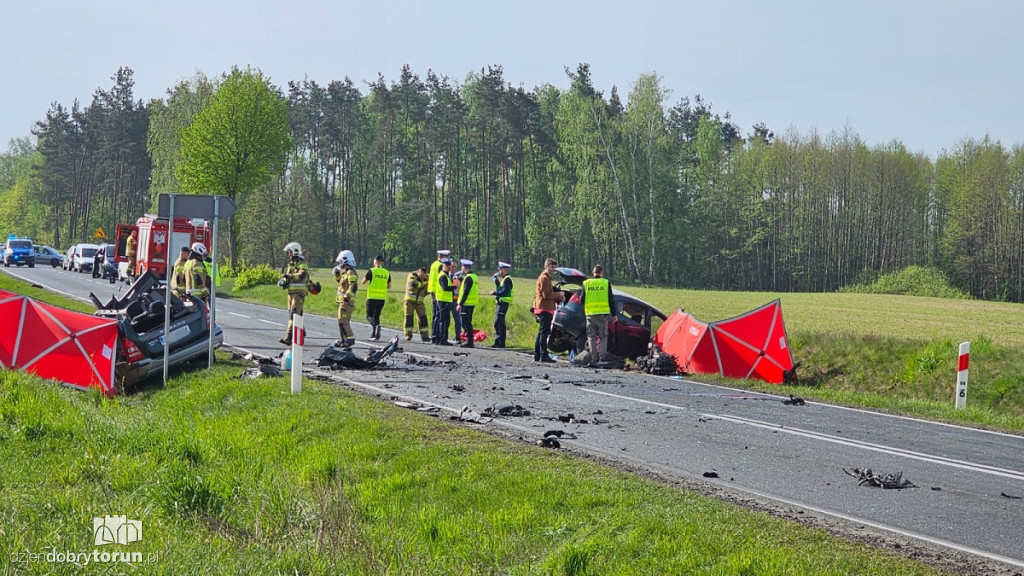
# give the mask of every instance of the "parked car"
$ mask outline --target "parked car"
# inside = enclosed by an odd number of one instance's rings
[[[165,305],[165,285],[147,270],[120,298],[114,297],[102,304],[93,293],[89,297],[97,308],[95,315],[115,319],[118,325],[120,342],[115,370],[119,386],[124,389],[163,372]],[[191,361],[205,358],[208,352],[210,332],[210,314],[206,304],[190,295],[178,296],[172,292],[170,301],[169,358],[169,369]],[[219,348],[223,343],[223,332],[219,326],[214,326],[214,345]]]
[[[613,319],[609,324],[609,343],[608,350],[612,355],[622,358],[636,358],[647,354],[653,331],[666,319],[666,315],[651,305],[613,286]],[[580,296],[583,281],[589,276],[574,268],[560,267],[555,270],[555,286],[565,293],[566,302],[556,310],[552,324],[552,330],[547,349],[557,353],[574,350],[578,352],[587,348],[586,318]]]
[[[12,235],[6,240],[3,261],[4,267],[8,267],[13,264],[19,267],[26,264],[32,269],[35,265],[35,256],[32,247],[32,243],[30,239],[24,238],[18,238]]]
[[[66,252],[61,263],[62,269],[70,271],[73,269],[75,253],[78,245],[77,244],[69,247]]]
[[[92,277],[107,280],[111,283],[115,283],[119,278],[118,266],[115,260],[115,251],[116,245],[106,243],[100,245],[93,258]]]
[[[86,243],[76,244],[72,269],[77,272],[83,273],[87,272],[91,272],[93,266],[95,253],[99,250],[99,245]]]
[[[33,251],[35,255],[36,263],[43,265],[43,264],[47,264],[54,268],[62,265],[63,255],[58,251],[50,246],[40,245],[33,245]]]

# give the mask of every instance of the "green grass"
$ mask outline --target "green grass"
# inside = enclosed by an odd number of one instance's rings
[[[129,572],[148,574],[630,574],[937,574],[929,567],[811,529],[540,448],[505,441],[315,381],[305,381],[302,395],[290,395],[286,378],[239,380],[243,365],[222,355],[213,369],[198,370],[173,378],[166,389],[155,387],[112,400],[71,390],[21,373],[0,372],[0,549],[5,573],[109,573],[111,567],[9,563],[11,552],[92,551],[92,517],[120,513],[143,522],[143,541],[115,549],[142,553],[145,560]]]
[[[1024,356],[1018,352],[1024,345],[1024,306],[1018,304],[908,296],[847,293],[783,293],[717,292],[626,286],[625,290],[667,313],[682,307],[704,322],[739,315],[779,297],[781,301],[794,360],[800,363],[798,386],[769,386],[757,381],[740,381],[697,375],[694,379],[780,393],[791,393],[813,399],[945,421],[1020,432],[1024,430]],[[537,326],[530,311],[535,279],[515,277],[515,299],[508,316],[510,347],[532,351]],[[956,411],[953,399],[959,342],[972,341],[968,409]],[[231,281],[226,279],[218,294],[283,308],[287,298],[277,286],[261,286],[230,294]],[[311,274],[325,285],[321,295],[306,297],[307,312],[335,316],[334,282],[329,269],[316,269]],[[401,303],[406,272],[392,272],[393,284],[381,319],[384,325],[397,329],[405,324]],[[486,330],[492,339],[494,299],[483,295],[475,314],[476,328]],[[359,321],[366,310],[362,293],[354,316]],[[481,290],[490,291],[490,278],[481,278]]]

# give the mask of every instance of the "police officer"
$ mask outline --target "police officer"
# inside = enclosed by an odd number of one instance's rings
[[[507,335],[506,316],[513,297],[513,282],[510,273],[511,265],[505,262],[498,262],[498,271],[492,277],[496,288],[489,294],[496,297],[496,309],[494,325],[495,339],[492,348],[505,348]]]
[[[437,251],[437,259],[431,264],[427,284],[427,292],[431,296],[432,304],[432,308],[430,341],[435,344],[438,339],[437,337],[436,326],[439,320],[439,309],[438,300],[436,292],[439,274],[442,266],[442,260],[450,256],[450,251],[446,249],[441,249]]]
[[[406,341],[412,340],[413,334],[413,326],[414,314],[417,318],[419,323],[419,331],[423,342],[429,341],[429,330],[425,307],[425,301],[428,287],[429,275],[426,266],[412,272],[408,276],[404,301],[405,321],[404,328]]]
[[[287,335],[278,341],[288,346],[292,345],[292,334],[293,318],[296,314],[303,315],[304,301],[307,291],[307,282],[310,277],[301,246],[298,242],[290,242],[284,247],[284,251],[289,255],[290,261],[285,272],[277,284],[287,290],[289,319],[287,326]]]
[[[204,260],[207,253],[207,248],[201,243],[197,242],[192,244],[188,260],[184,266],[185,286],[185,291],[192,296],[201,300],[205,303],[208,299],[211,285],[210,278],[206,270]]]
[[[340,338],[335,342],[335,346],[348,348],[355,345],[354,332],[351,326],[351,319],[355,306],[355,298],[358,288],[358,277],[355,270],[356,262],[353,253],[348,249],[340,251],[336,259],[338,265],[333,269],[334,277],[338,284],[336,295],[336,300],[338,304],[338,321]]]
[[[369,285],[367,289],[366,314],[367,320],[371,327],[371,339],[375,341],[380,340],[380,316],[387,297],[387,292],[391,285],[390,272],[383,267],[384,259],[383,255],[379,255],[374,258],[374,265],[365,275],[362,283]]]
[[[609,333],[608,327],[609,317],[613,310],[613,296],[611,284],[603,275],[604,270],[602,265],[594,265],[592,272],[593,277],[584,281],[580,299],[584,306],[584,312],[586,316],[587,334],[590,353],[589,364],[592,366],[604,360],[607,353]]]
[[[456,311],[461,317],[461,325],[466,337],[465,342],[460,342],[459,347],[474,348],[473,313],[478,302],[478,284],[477,275],[472,271],[473,261],[463,258],[460,262],[462,269],[462,278]],[[456,333],[456,341],[461,340],[460,334]]]
[[[185,267],[189,260],[191,250],[189,246],[182,246],[178,258],[174,263],[170,280],[171,288],[179,297],[186,293],[186,276]]]
[[[453,302],[453,293],[455,288],[451,281],[450,273],[452,261],[450,257],[444,256],[441,261],[442,265],[438,277],[438,282],[435,292],[435,296],[438,302],[438,313],[435,317],[436,324],[435,328],[437,336],[435,344],[443,346],[449,346],[453,345],[448,341],[448,334],[451,310],[451,306]]]

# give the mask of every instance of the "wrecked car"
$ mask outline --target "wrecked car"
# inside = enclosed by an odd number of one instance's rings
[[[118,383],[123,390],[154,375],[162,374],[164,357],[165,285],[147,270],[120,298],[114,297],[102,304],[94,294],[89,295],[97,310],[94,315],[116,319],[120,342],[115,370]],[[210,311],[204,302],[190,295],[177,295],[172,292],[170,302],[169,369],[194,360],[205,358],[208,354],[210,330]],[[214,326],[214,346],[219,347],[223,342],[223,332],[219,326]]]
[[[609,324],[609,341],[608,352],[620,358],[634,358],[647,355],[655,321],[665,321],[666,315],[653,306],[613,286],[613,320]],[[559,266],[555,271],[555,286],[566,293],[564,304],[556,309],[547,348],[555,354],[573,350],[579,353],[587,348],[586,318],[580,297],[583,281],[589,277],[578,269]]]

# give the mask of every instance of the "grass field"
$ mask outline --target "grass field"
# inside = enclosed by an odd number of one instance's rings
[[[1017,304],[887,295],[835,293],[821,294],[786,294],[700,291],[635,287],[627,287],[629,293],[647,301],[667,314],[680,307],[704,321],[724,319],[750,310],[777,298],[781,301],[794,360],[800,363],[798,384],[780,388],[755,381],[741,381],[698,375],[693,378],[743,387],[789,393],[830,402],[1018,432],[1024,428],[1024,306]],[[510,346],[531,351],[537,327],[530,310],[535,279],[514,276],[515,296],[508,318]],[[971,341],[971,366],[967,410],[954,410],[958,343]],[[401,304],[407,272],[392,271],[392,285],[381,321],[395,329],[405,324]],[[306,311],[335,316],[334,282],[329,269],[316,269],[311,274],[325,286],[322,294],[306,298]],[[287,298],[277,286],[262,286],[232,293],[227,279],[218,294],[283,308]],[[492,334],[494,300],[483,295],[475,313],[476,327]],[[361,293],[354,319],[364,321],[364,301]],[[482,290],[490,291],[489,277],[482,277]]]

